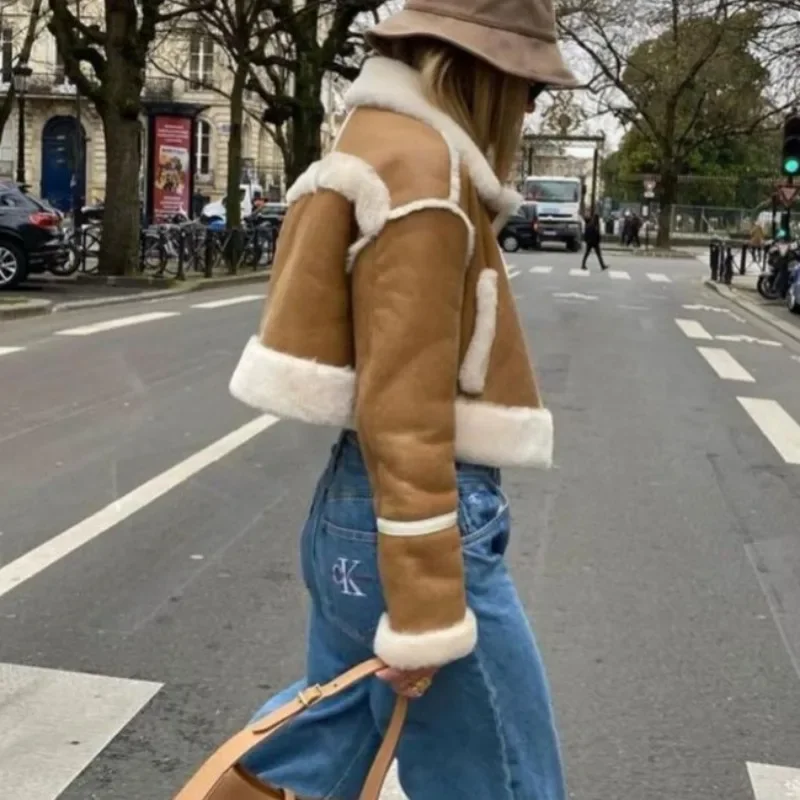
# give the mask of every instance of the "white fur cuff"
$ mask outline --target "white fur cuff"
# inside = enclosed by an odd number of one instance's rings
[[[351,423],[355,386],[355,374],[351,368],[333,366],[294,356],[268,348],[255,335],[248,341],[228,386],[232,395],[247,405],[283,418],[289,418],[313,424],[345,427]]]
[[[391,667],[406,670],[441,666],[464,657],[473,651],[477,643],[477,622],[473,612],[468,608],[463,620],[450,628],[419,633],[402,633],[392,630],[387,613],[382,615],[375,635],[374,646],[375,654]]]
[[[510,407],[479,401],[458,398],[456,402],[456,456],[461,461],[495,467],[529,467],[548,468],[552,466],[554,439],[554,429],[552,416],[549,410],[542,408]]]

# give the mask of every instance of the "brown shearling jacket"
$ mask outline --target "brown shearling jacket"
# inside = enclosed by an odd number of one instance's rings
[[[356,429],[365,457],[375,498],[381,579],[387,609],[376,632],[375,653],[391,665],[403,669],[441,665],[468,654],[475,646],[478,626],[466,603],[457,509],[456,461],[496,466],[549,467],[552,458],[553,418],[542,404],[495,233],[522,199],[501,185],[485,158],[464,130],[424,98],[415,70],[383,57],[369,60],[347,96],[350,114],[332,152],[305,171],[288,193],[289,208],[278,244],[269,295],[259,333],[249,341],[230,383],[232,394],[251,406],[283,418]]]

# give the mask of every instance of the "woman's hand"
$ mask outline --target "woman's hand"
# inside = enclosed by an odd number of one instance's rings
[[[378,678],[390,684],[397,694],[410,699],[417,699],[423,696],[430,687],[437,668],[429,668],[410,670],[402,670],[391,668],[387,668],[377,673]]]

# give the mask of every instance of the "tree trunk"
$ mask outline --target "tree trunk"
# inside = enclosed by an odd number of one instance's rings
[[[294,96],[297,103],[291,119],[289,135],[289,157],[285,161],[287,185],[291,185],[309,166],[321,157],[321,132],[325,117],[325,111],[321,99],[323,72],[312,64],[301,65],[296,74]]]
[[[669,249],[671,242],[671,228],[673,207],[677,199],[678,181],[676,165],[668,162],[661,165],[659,183],[660,208],[658,218],[658,232],[656,242],[658,248]]]
[[[230,130],[228,143],[227,162],[228,173],[227,178],[226,220],[228,229],[238,228],[241,223],[241,204],[240,193],[242,154],[243,98],[248,72],[249,65],[245,62],[240,62],[235,71],[230,100]]]
[[[103,115],[103,124],[106,146],[107,172],[103,229],[99,258],[99,273],[107,275],[130,275],[137,271],[139,263],[140,201],[139,182],[141,159],[141,126],[138,119],[130,119],[120,113],[116,106],[110,104]]]

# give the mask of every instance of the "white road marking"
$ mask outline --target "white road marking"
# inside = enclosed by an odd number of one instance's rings
[[[753,383],[756,381],[751,374],[739,364],[737,360],[725,350],[720,348],[698,347],[697,349],[700,354],[706,361],[721,379],[742,382]]]
[[[754,795],[756,800],[800,800],[800,769],[751,762],[747,762],[747,768]]]
[[[627,271],[619,270],[615,270],[609,269],[608,272],[610,278],[612,279],[631,280],[631,276]]]
[[[535,266],[529,269],[531,274],[550,274],[553,270],[553,266]]]
[[[276,423],[278,418],[268,415],[262,415],[214,442],[124,495],[97,512],[9,563],[0,568],[0,599],[15,588],[156,500],[206,467],[223,458]]]
[[[716,340],[738,343],[751,343],[771,347],[777,347],[779,348],[783,346],[780,342],[762,339],[746,335],[715,335]]]
[[[192,305],[191,308],[198,309],[213,309],[226,307],[255,301],[263,299],[264,294],[253,294],[249,295],[245,295],[213,301],[209,301]]]
[[[713,336],[706,330],[702,324],[694,320],[680,319],[675,319],[676,323],[681,330],[688,338],[692,339],[713,340]]]
[[[55,800],[160,689],[163,684],[0,663],[0,782],[5,797],[32,800]]]
[[[84,336],[116,329],[163,319],[180,315],[180,312],[149,312],[141,314],[113,319],[88,325],[57,331],[56,335],[73,336]]]
[[[513,279],[520,275],[521,271],[515,268],[508,270],[508,277],[509,279]]]
[[[22,347],[12,347],[0,347],[0,356],[7,355],[22,351],[26,348]]]
[[[746,320],[742,317],[736,314],[731,310],[727,308],[697,304],[685,304],[681,307],[686,310],[698,311],[706,311],[725,314],[730,316],[733,319],[741,323],[746,323]]]
[[[786,463],[793,465],[800,465],[800,426],[783,408],[776,400],[747,397],[737,397],[740,403]]]
[[[593,301],[598,299],[598,296],[584,294],[576,292],[570,292],[566,293],[562,292],[553,293],[553,297],[561,299],[577,299]]]
[[[588,277],[590,273],[587,268],[587,270],[583,270],[579,268],[573,268],[569,270],[569,275],[575,277]]]
[[[660,273],[647,273],[647,276],[650,281],[658,283],[672,283],[671,279],[666,274]]]

